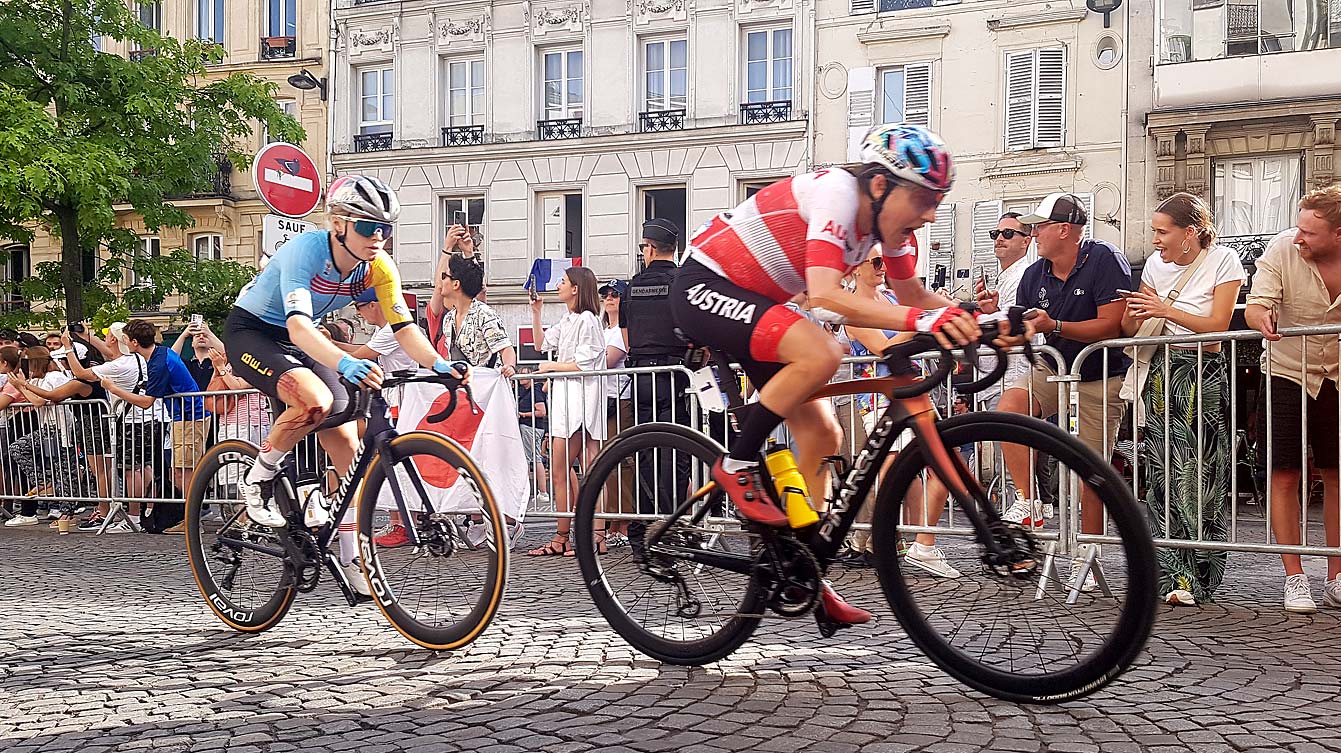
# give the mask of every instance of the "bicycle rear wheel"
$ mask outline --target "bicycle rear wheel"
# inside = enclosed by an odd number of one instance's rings
[[[185,517],[188,558],[195,581],[211,610],[227,625],[241,632],[259,632],[274,626],[283,618],[296,596],[295,579],[292,568],[284,558],[283,547],[275,530],[249,522],[237,488],[255,461],[258,451],[254,445],[241,440],[226,440],[215,445],[205,454],[195,474],[187,500]]]
[[[675,556],[674,550],[700,549],[747,566],[754,559],[755,539],[736,520],[721,518],[726,496],[717,489],[700,497],[680,517],[669,514],[707,481],[712,463],[725,452],[709,438],[684,426],[650,422],[622,432],[595,457],[581,484],[573,525],[574,545],[584,581],[599,611],[619,635],[646,655],[671,664],[700,665],[726,657],[746,641],[758,626],[764,608],[761,594],[747,570],[742,572],[720,569]],[[636,511],[656,518],[628,523],[629,546],[598,555],[596,529],[606,530],[612,520],[606,515]],[[661,544],[648,551],[645,541],[654,533]]]
[[[1051,424],[1029,417],[995,412],[962,416],[937,423],[946,448],[969,446],[985,452],[992,442],[1020,445],[1058,460],[1060,482],[1091,491],[1106,520],[1106,540],[1071,549],[1053,524],[1028,532],[1038,566],[1017,574],[1000,574],[985,566],[981,547],[968,520],[951,506],[946,514],[905,521],[905,507],[932,511],[938,488],[919,441],[900,454],[880,489],[872,525],[877,571],[888,601],[910,638],[941,668],[964,683],[990,695],[1017,702],[1055,703],[1088,695],[1114,679],[1137,658],[1152,629],[1156,605],[1154,550],[1144,513],[1115,469],[1078,441]],[[893,545],[904,528],[925,525],[938,525],[936,545],[961,577],[933,577],[911,557],[899,558]]]
[[[379,453],[367,471],[359,504],[358,535],[360,556],[373,598],[390,623],[407,638],[425,648],[445,650],[463,647],[478,637],[491,622],[501,603],[505,585],[509,547],[502,514],[483,475],[467,451],[454,441],[434,433],[417,431],[395,437],[389,442],[394,458]],[[393,473],[409,515],[399,522],[417,535],[419,545],[378,546],[376,530],[379,523],[393,511],[399,516],[391,479]],[[474,519],[478,528],[464,529],[458,524],[462,514]]]

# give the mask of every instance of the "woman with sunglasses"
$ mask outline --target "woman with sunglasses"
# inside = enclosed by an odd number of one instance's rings
[[[450,362],[439,356],[414,322],[413,313],[405,306],[398,270],[386,250],[401,208],[394,191],[374,176],[345,176],[332,184],[326,197],[330,229],[305,232],[282,246],[259,275],[244,288],[224,327],[227,353],[235,374],[284,406],[240,490],[252,521],[270,527],[282,527],[286,521],[272,501],[272,487],[282,458],[332,412],[342,411],[348,396],[339,378],[374,389],[380,387],[384,373],[374,361],[349,355],[319,332],[313,320],[349,304],[365,290],[373,289],[398,342],[416,362],[439,373],[452,373]],[[356,449],[356,426],[351,423],[321,431],[317,437],[340,475],[348,469]],[[348,568],[355,563],[354,537],[341,537],[341,562]],[[311,504],[308,511],[308,526],[328,523],[329,513]],[[366,587],[361,575],[350,582]]]

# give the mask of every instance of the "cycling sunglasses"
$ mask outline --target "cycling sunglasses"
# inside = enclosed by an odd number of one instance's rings
[[[390,223],[386,223],[346,216],[338,216],[352,224],[356,233],[365,238],[371,238],[380,230],[383,239],[390,239],[393,233],[394,226]]]
[[[1008,240],[1012,240],[1015,236],[1027,237],[1030,235],[1028,231],[1011,229],[997,230],[994,229],[988,232],[990,239],[995,240],[1001,235]]]

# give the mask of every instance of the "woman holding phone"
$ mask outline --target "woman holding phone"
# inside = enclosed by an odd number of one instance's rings
[[[1144,409],[1144,448],[1142,457],[1145,494],[1155,537],[1185,540],[1222,541],[1226,538],[1225,506],[1232,464],[1227,416],[1229,394],[1228,365],[1218,343],[1200,347],[1194,344],[1139,350],[1127,384],[1139,383],[1145,366],[1149,371],[1137,396]],[[1211,211],[1202,198],[1179,192],[1160,203],[1152,217],[1153,244],[1159,253],[1146,261],[1139,290],[1128,293],[1122,325],[1124,335],[1188,335],[1228,330],[1239,289],[1247,276],[1233,248],[1217,244]],[[1167,603],[1183,606],[1211,600],[1226,571],[1227,551],[1159,549],[1160,587]]]

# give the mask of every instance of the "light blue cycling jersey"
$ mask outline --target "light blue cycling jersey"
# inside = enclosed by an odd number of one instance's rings
[[[316,230],[302,233],[284,244],[260,273],[243,288],[235,304],[269,324],[285,328],[288,316],[301,315],[314,319],[350,304],[357,295],[373,288],[389,324],[394,326],[413,321],[404,303],[398,271],[386,252],[379,252],[371,262],[361,262],[346,276],[341,276],[332,257],[329,231]]]

